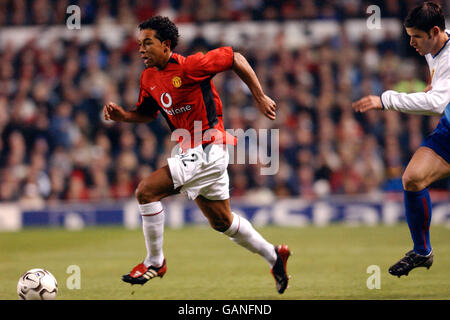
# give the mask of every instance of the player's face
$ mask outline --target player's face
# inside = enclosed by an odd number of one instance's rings
[[[435,45],[435,41],[434,37],[430,34],[424,31],[420,30],[416,28],[406,28],[406,32],[410,37],[410,45],[414,47],[419,54],[423,56],[431,52],[433,48]]]
[[[150,29],[145,29],[140,31],[138,38],[139,52],[144,63],[147,68],[152,67],[156,67],[160,69],[165,66],[170,55],[170,48],[169,41],[161,41],[155,37],[157,31]]]

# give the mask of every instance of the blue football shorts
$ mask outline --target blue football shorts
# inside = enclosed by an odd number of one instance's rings
[[[424,140],[421,145],[427,147],[431,149],[444,159],[448,163],[450,163],[450,123],[446,117],[447,116],[443,116],[435,130],[428,136]]]

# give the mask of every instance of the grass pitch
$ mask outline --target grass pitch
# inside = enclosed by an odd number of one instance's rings
[[[324,227],[285,228],[270,226],[256,229],[272,244],[287,243],[294,254],[288,261],[288,272],[292,277],[289,287],[282,296],[277,293],[268,265],[262,258],[236,245],[225,236],[205,226],[186,227],[181,229],[165,229],[164,251],[168,265],[168,271],[163,279],[155,278],[143,286],[132,286],[121,281],[121,276],[142,260],[146,251],[141,230],[127,230],[120,227],[86,229],[79,231],[69,231],[62,229],[28,229],[18,232],[0,232],[0,299],[17,299],[16,288],[17,282],[22,273],[32,268],[39,267],[49,270],[57,278],[59,286],[58,299],[127,300],[158,299],[171,300],[259,300],[286,299],[291,300],[314,299],[450,299],[450,230],[443,226],[432,226],[431,234],[435,257],[434,265],[428,270],[421,268],[413,270],[408,277],[397,278],[388,274],[388,267],[398,260],[411,246],[409,232],[405,223],[395,226],[353,227],[335,225]],[[71,274],[65,272],[70,265],[79,265],[81,273],[81,288],[70,290],[66,284]],[[366,271],[372,264],[380,267],[380,289],[367,289],[367,279],[373,274]]]

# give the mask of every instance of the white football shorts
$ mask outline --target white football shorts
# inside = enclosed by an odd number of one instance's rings
[[[230,197],[229,190],[229,178],[227,168],[229,161],[229,156],[226,145],[218,144],[211,144],[206,147],[200,145],[182,152],[180,148],[177,154],[172,157],[168,158],[168,163],[175,189],[181,186],[180,192],[186,194],[190,200],[194,200],[200,195],[210,200],[225,200]]]

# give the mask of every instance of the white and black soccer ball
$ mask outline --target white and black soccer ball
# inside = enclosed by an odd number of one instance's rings
[[[28,271],[23,274],[20,278],[17,285],[17,292],[20,300],[51,300],[55,299],[58,291],[58,287],[57,282],[55,278],[49,271],[39,268],[35,268]]]

